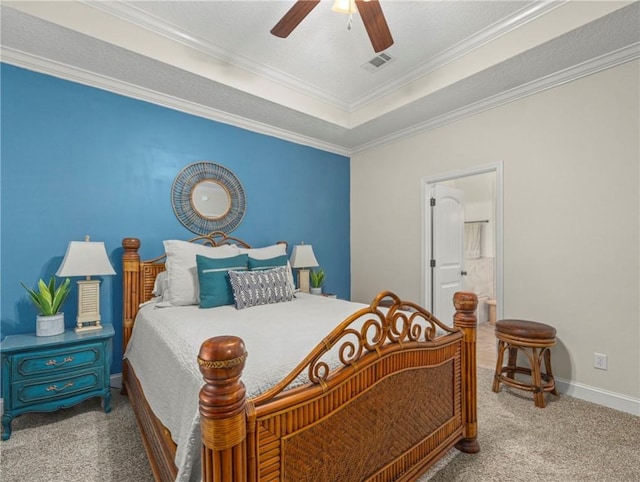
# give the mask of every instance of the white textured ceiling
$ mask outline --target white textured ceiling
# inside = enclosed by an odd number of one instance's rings
[[[640,5],[638,1],[416,1],[380,0],[395,42],[385,53],[394,60],[372,73],[361,66],[376,57],[358,15],[354,16],[351,30],[347,30],[347,15],[331,12],[331,1],[322,1],[285,40],[270,35],[269,31],[295,1],[88,1],[2,2],[2,59],[6,62],[165,105],[206,117],[335,152],[347,154],[445,123],[640,56]]]

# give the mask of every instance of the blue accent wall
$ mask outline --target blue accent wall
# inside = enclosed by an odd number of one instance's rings
[[[1,63],[0,266],[1,337],[11,334],[35,332],[36,311],[19,282],[34,286],[39,278],[48,279],[59,267],[69,242],[90,235],[92,240],[104,242],[117,275],[103,278],[101,286],[101,311],[103,322],[115,326],[113,374],[121,371],[122,330],[122,297],[121,240],[128,236],[142,239],[141,255],[144,260],[161,254],[163,239],[187,239],[196,236],[181,225],[172,211],[170,192],[174,177],[188,164],[202,160],[220,163],[235,173],[243,185],[247,199],[247,211],[241,224],[232,234],[259,248],[284,239],[290,247],[303,241],[312,245],[317,258],[327,274],[326,290],[346,299],[350,298],[350,253],[349,158],[224,124]],[[63,306],[66,327],[73,328],[77,313],[77,289],[73,278],[73,291]]]

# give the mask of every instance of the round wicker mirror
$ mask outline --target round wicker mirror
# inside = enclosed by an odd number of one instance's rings
[[[191,194],[191,200],[194,210],[203,217],[210,219],[219,219],[225,216],[229,211],[231,207],[231,198],[228,189],[219,182],[211,180],[204,180],[196,184],[193,188]]]
[[[246,209],[246,199],[243,187],[235,174],[220,164],[202,161],[188,165],[179,173],[174,181],[171,192],[173,209],[179,221],[192,232],[202,235],[217,231],[228,233],[236,229],[242,220]]]

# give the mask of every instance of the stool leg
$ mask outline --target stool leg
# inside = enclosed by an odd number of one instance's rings
[[[499,378],[502,370],[503,358],[505,347],[504,341],[500,340],[498,342],[498,350],[496,367],[492,389],[496,394],[499,390],[500,378]]]
[[[534,393],[534,398],[535,406],[541,408],[545,408],[545,402],[543,388],[542,389],[541,371],[540,366],[542,361],[538,352],[538,348],[532,348],[532,353],[530,357],[530,361],[532,373],[532,378]]]
[[[552,372],[551,361],[551,356],[550,349],[546,347],[544,355],[545,372],[550,380],[553,384],[553,388],[551,391],[552,394],[557,396],[558,394],[555,382],[555,379]]]
[[[517,355],[518,351],[517,348],[511,347],[510,345],[509,350],[508,364],[507,366],[508,368],[512,368],[511,370],[507,370],[507,377],[513,379],[514,379],[515,374],[515,370],[514,370],[517,365]]]

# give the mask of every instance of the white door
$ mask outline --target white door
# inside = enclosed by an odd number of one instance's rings
[[[453,315],[455,311],[452,300],[455,292],[461,291],[464,256],[464,226],[463,191],[442,185],[435,184],[431,191],[431,238],[432,254],[431,259],[432,313],[440,320],[449,325],[453,325]]]

